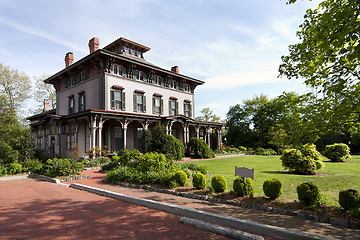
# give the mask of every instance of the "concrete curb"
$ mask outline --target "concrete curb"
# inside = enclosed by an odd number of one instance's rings
[[[60,180],[58,179],[52,178],[45,176],[37,174],[31,174],[27,177],[32,178],[34,178],[39,180],[46,181],[52,183],[61,184]]]
[[[182,217],[179,222],[189,225],[211,232],[236,239],[247,240],[264,240],[264,238],[260,236],[252,234],[251,234],[230,228],[224,227],[214,224],[209,223],[202,221],[186,217]]]
[[[331,239],[324,237],[282,228],[258,223],[241,219],[206,212],[184,207],[140,198],[125,195],[80,184],[72,184],[69,186],[75,189],[87,191],[96,194],[132,203],[142,206],[175,214],[205,221],[245,231],[253,232],[259,234],[271,236],[283,239],[302,240],[320,240]]]

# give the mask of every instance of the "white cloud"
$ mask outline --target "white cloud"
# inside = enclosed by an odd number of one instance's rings
[[[247,85],[251,85],[265,83],[274,83],[282,81],[281,79],[277,78],[278,73],[277,70],[278,63],[268,63],[255,71],[233,73],[229,74],[216,76],[211,78],[205,79],[205,83],[202,89],[216,89],[223,90]]]
[[[57,43],[71,48],[79,51],[83,53],[87,53],[87,51],[83,48],[79,47],[68,41],[57,36],[53,36],[39,29],[14,22],[7,19],[3,18],[0,17],[0,24],[1,24],[5,26],[22,32],[28,34],[48,40]]]

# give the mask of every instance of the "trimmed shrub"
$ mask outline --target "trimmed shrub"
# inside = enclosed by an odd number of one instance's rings
[[[283,191],[283,187],[281,182],[279,180],[275,179],[267,179],[263,184],[263,190],[265,195],[271,199],[275,199],[280,197]]]
[[[227,187],[227,183],[225,177],[221,175],[215,175],[211,180],[211,185],[215,192],[217,193],[221,193],[225,191]]]
[[[175,137],[171,135],[167,135],[165,126],[161,125],[158,125],[150,131],[146,131],[143,137],[145,152],[155,152],[161,153],[166,155],[169,159],[180,160],[184,157],[185,153],[185,149],[182,143]]]
[[[213,152],[203,139],[193,138],[191,138],[189,142],[190,151],[193,153],[193,157],[196,158],[204,159],[209,158],[214,158],[215,156],[214,152]]]
[[[253,191],[253,186],[252,179],[250,178],[246,178],[246,182],[245,183],[245,179],[241,177],[238,177],[234,179],[233,184],[233,189],[236,194],[240,196],[252,195]]]
[[[240,146],[239,145],[239,150],[242,152],[246,152],[247,151],[246,147]]]
[[[344,190],[339,192],[339,203],[342,208],[347,211],[353,209],[359,208],[360,206],[360,195],[358,191],[353,189],[347,189],[349,190]]]
[[[183,171],[177,171],[174,176],[175,181],[180,185],[178,186],[185,186],[187,182],[187,174]]]
[[[172,135],[168,135],[168,152],[165,154],[171,159],[178,160],[182,160],[182,159],[185,155],[185,149],[183,144],[181,143],[179,139],[178,139]]]
[[[331,160],[333,162],[342,162],[346,160],[346,159],[350,157],[350,149],[347,144],[341,143],[336,143],[332,145],[328,145],[325,147],[324,156]]]
[[[314,184],[310,182],[306,182],[298,186],[297,189],[298,198],[301,204],[306,207],[309,206],[319,206],[320,204],[320,191],[318,187]]]
[[[321,169],[324,165],[321,158],[321,154],[317,151],[314,144],[307,144],[298,149],[290,149],[284,150],[283,154],[281,157],[283,167],[291,172],[302,174],[314,174],[317,170]]]
[[[25,163],[25,167],[27,168],[28,172],[33,173],[39,173],[41,169],[42,165],[40,161],[36,159],[32,159],[34,160],[30,160]]]
[[[193,176],[193,180],[192,180],[194,188],[199,189],[197,190],[201,189],[205,189],[206,187],[206,179],[205,175],[200,172],[197,173]]]
[[[356,218],[360,218],[360,208],[356,208],[351,210],[349,215],[352,217]]]
[[[25,170],[22,165],[23,164],[21,164],[17,162],[12,162],[14,163],[10,163],[7,168],[7,170],[10,176],[11,175],[21,173]]]
[[[161,153],[153,152],[149,152],[151,153],[147,153],[142,156],[141,160],[139,160],[137,167],[138,170],[142,172],[146,172],[152,170],[160,170],[166,168],[172,162],[168,162],[165,155]]]

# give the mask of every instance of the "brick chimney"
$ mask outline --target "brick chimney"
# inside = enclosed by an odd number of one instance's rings
[[[93,38],[89,40],[89,44],[90,54],[98,50],[99,44],[99,39],[95,37],[93,37]]]
[[[171,72],[177,73],[178,75],[179,71],[179,67],[178,66],[174,66],[171,68]]]
[[[73,63],[74,57],[72,52],[68,52],[65,57],[65,67],[68,67]]]
[[[44,103],[43,112],[45,112],[49,111],[49,100],[47,100],[45,99],[43,103]]]

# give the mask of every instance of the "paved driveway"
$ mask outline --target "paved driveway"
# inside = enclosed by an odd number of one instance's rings
[[[179,223],[179,216],[100,196],[83,191],[79,191],[65,186],[26,178],[0,182],[0,239],[101,239],[191,239],[227,239],[227,238]]]

